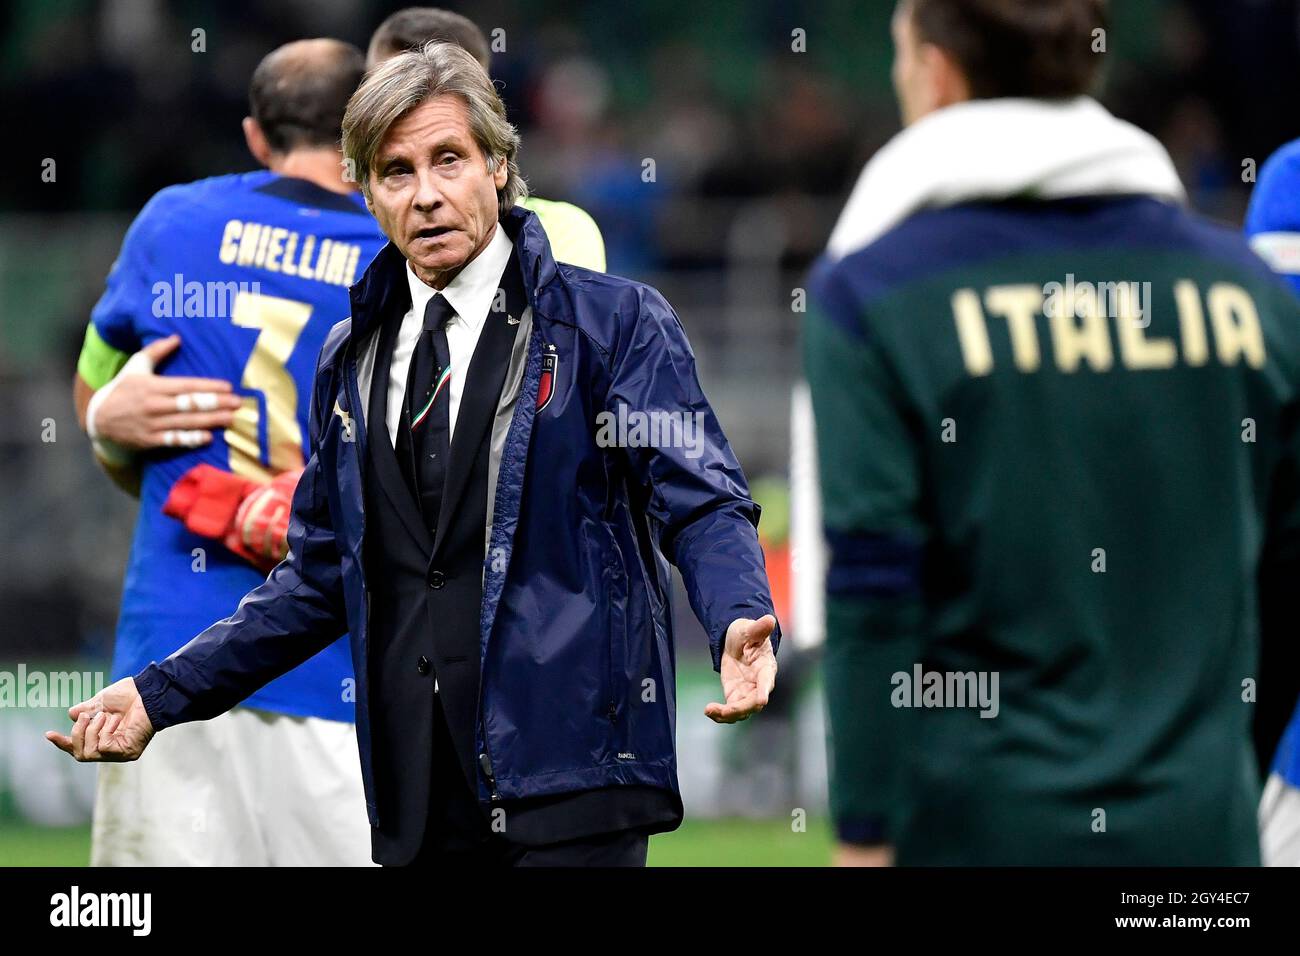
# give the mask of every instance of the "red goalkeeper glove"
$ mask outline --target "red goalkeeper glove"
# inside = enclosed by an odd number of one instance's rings
[[[270,571],[287,553],[287,534],[292,498],[301,470],[284,472],[268,483],[241,477],[206,464],[200,464],[189,470],[175,483],[163,507],[164,513],[182,521],[191,532],[201,536],[220,540],[228,548],[263,571]]]

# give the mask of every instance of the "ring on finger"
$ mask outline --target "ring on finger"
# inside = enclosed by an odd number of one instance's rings
[[[169,430],[163,432],[162,438],[164,446],[175,447],[194,448],[203,444],[203,433],[199,430]]]
[[[177,411],[181,412],[200,411],[210,411],[216,409],[219,397],[213,392],[188,392],[175,395]]]

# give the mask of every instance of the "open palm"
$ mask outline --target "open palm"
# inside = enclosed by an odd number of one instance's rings
[[[721,660],[721,679],[725,703],[710,703],[705,709],[706,716],[718,723],[732,723],[744,720],[763,709],[767,704],[775,682],[777,665],[771,639],[777,621],[771,614],[756,620],[737,618],[728,628]]]

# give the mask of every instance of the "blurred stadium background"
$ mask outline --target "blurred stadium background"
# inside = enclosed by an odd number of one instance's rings
[[[861,164],[899,127],[889,82],[891,0],[703,0],[644,0],[616,5],[590,0],[485,0],[471,4],[444,2],[505,38],[493,70],[525,138],[521,165],[536,193],[586,207],[605,231],[610,271],[650,281],[674,303],[692,340],[705,386],[764,507],[763,539],[782,617],[789,622],[788,396],[798,368],[798,319],[791,302]],[[293,38],[336,35],[364,47],[371,29],[404,3],[376,0],[8,0],[0,14],[7,175],[0,179],[0,404],[0,542],[0,670],[106,670],[135,505],[98,474],[72,411],[70,382],[87,317],[130,219],[159,187],[254,166],[239,132],[250,72],[266,51]],[[1103,99],[1111,109],[1156,134],[1171,151],[1198,210],[1238,224],[1250,192],[1242,170],[1300,132],[1300,4],[1295,0],[1125,0],[1114,4]],[[813,649],[783,652],[779,693],[761,719],[720,729],[701,716],[716,687],[699,628],[679,595],[680,769],[689,822],[678,832],[651,841],[652,865],[822,865],[830,859],[822,712]],[[40,737],[66,720],[59,710],[0,709],[0,864],[81,865],[87,860],[94,768],[72,764]],[[57,160],[56,182],[41,181],[44,159]],[[206,52],[190,50],[194,29],[205,30]],[[807,813],[807,833],[791,826],[799,809]],[[655,181],[642,181],[645,159],[654,159]],[[56,441],[42,437],[52,418]],[[792,49],[802,29],[806,51]]]

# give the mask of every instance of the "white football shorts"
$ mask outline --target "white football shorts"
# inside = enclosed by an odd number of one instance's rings
[[[94,812],[91,865],[100,866],[371,866],[371,843],[354,724],[237,707],[213,719],[176,725],[156,734],[139,761],[100,765]]]

